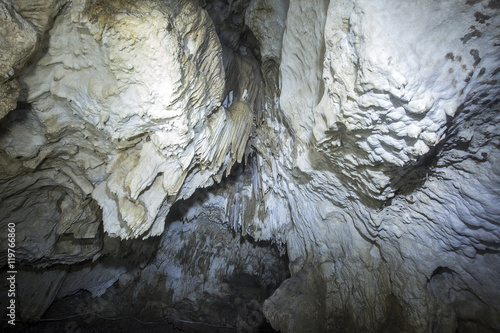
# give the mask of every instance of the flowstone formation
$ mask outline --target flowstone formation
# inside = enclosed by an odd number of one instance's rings
[[[310,2],[290,1],[281,60],[281,110],[295,135],[297,156],[289,173],[295,177],[294,188],[288,191],[293,227],[286,238],[292,276],[265,302],[264,313],[276,330],[296,332],[315,331],[495,331],[499,329],[499,229],[499,114],[498,4],[493,1],[434,2],[372,1],[316,1]]]
[[[0,264],[6,270],[8,225],[16,225],[17,307],[18,325],[31,325],[29,329],[67,331],[101,329],[108,331],[179,330],[198,332],[274,330],[284,332],[471,332],[500,331],[500,112],[499,1],[311,0],[143,0],[48,0],[42,1],[0,0],[0,39],[5,47],[0,56]],[[4,310],[8,301],[3,293],[0,304]]]

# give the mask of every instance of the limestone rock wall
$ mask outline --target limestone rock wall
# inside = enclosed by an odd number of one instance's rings
[[[196,195],[188,201],[173,207],[175,214],[169,216],[162,238],[114,242],[108,239],[103,251],[105,258],[79,266],[74,266],[54,293],[52,306],[46,310],[45,318],[73,317],[64,324],[70,327],[77,327],[83,331],[99,324],[99,318],[130,318],[131,322],[141,321],[148,324],[137,329],[148,331],[154,329],[167,330],[167,322],[191,332],[216,332],[224,329],[230,331],[241,330],[254,331],[265,322],[262,310],[262,303],[287,276],[286,260],[278,255],[278,250],[246,239],[238,233],[229,232],[230,227],[225,220],[224,206],[220,205],[220,197],[216,188]],[[117,321],[121,331],[133,331],[124,321]],[[79,300],[74,309],[68,306],[72,299]]]
[[[2,33],[1,38],[2,44],[5,45],[5,50],[0,57],[0,113],[0,119],[4,117],[8,112],[16,108],[16,104],[19,93],[19,85],[14,77],[15,71],[21,69],[25,63],[35,50],[38,37],[34,28],[14,9],[13,4],[9,1],[0,1],[1,25],[8,33]]]
[[[170,208],[177,202],[188,199],[196,189],[218,183],[229,174],[234,164],[242,163],[249,153],[248,141],[254,129],[254,104],[262,104],[262,82],[257,61],[250,55],[223,49],[208,13],[192,1],[141,1],[73,1],[69,3],[49,1],[33,3],[20,1],[5,4],[6,19],[22,26],[5,35],[5,40],[18,48],[5,55],[6,87],[12,83],[18,90],[4,98],[6,114],[1,123],[1,189],[0,214],[2,231],[11,223],[16,223],[16,257],[20,272],[19,319],[38,322],[44,315],[58,317],[63,311],[80,318],[77,325],[98,325],[87,313],[112,317],[124,312],[139,320],[158,319],[168,314],[168,322],[194,321],[189,329],[214,326],[254,329],[263,323],[261,304],[286,276],[288,270],[280,254],[265,244],[254,244],[231,230],[226,219],[220,224],[218,214],[204,214],[204,219],[183,219],[189,226],[183,227],[180,220],[170,220],[165,242],[158,245],[158,236],[163,233]],[[99,304],[108,297],[125,298],[124,305],[134,299],[148,310],[140,315],[124,306],[107,313]],[[6,234],[1,235],[3,254],[6,249]],[[156,284],[156,280],[170,280],[171,284]],[[46,296],[44,302],[38,302],[42,289]],[[121,284],[118,294],[108,289]],[[70,306],[76,300],[83,302],[81,307]],[[129,258],[132,251],[141,260]],[[4,266],[7,256],[3,255],[1,261]],[[241,247],[241,251],[227,250]]]
[[[293,227],[286,238],[292,276],[265,304],[265,313],[275,328],[286,332],[347,331],[382,331],[393,327],[400,331],[498,331],[498,278],[500,264],[498,252],[499,227],[498,196],[498,89],[498,8],[494,2],[421,2],[384,1],[310,2],[290,1],[281,62],[281,109],[297,138],[297,157],[289,174],[296,175],[295,189],[290,189],[289,198]]]
[[[24,282],[34,278],[48,290],[45,302],[30,302],[40,290],[32,286],[19,295],[24,301],[23,319],[37,320],[46,316],[75,316],[70,305],[78,301],[77,320],[65,324],[88,327],[107,323],[97,318],[133,318],[149,322],[166,321],[197,332],[209,329],[257,330],[266,320],[280,332],[361,332],[372,331],[443,332],[500,331],[500,225],[500,181],[499,44],[500,7],[496,1],[313,0],[109,1],[0,1],[0,22],[9,30],[0,37],[8,49],[0,57],[0,231],[13,221],[17,230],[17,258],[23,266]],[[132,300],[145,310],[138,314],[126,307],[105,306]]]
[[[161,234],[165,217],[172,203],[179,198],[189,197],[197,187],[207,186],[220,179],[220,174],[242,158],[252,121],[245,104],[228,109],[221,105],[225,79],[220,45],[208,15],[190,2],[174,3],[144,2],[137,6],[127,2],[112,3],[75,1],[65,6],[52,24],[53,28],[44,36],[41,48],[31,66],[18,78],[23,87],[20,99],[30,110],[15,112],[3,122],[11,133],[3,142],[4,187],[3,196],[7,199],[43,178],[61,191],[53,201],[63,215],[89,210],[85,215],[60,218],[57,234],[69,234],[79,238],[94,238],[101,215],[95,201],[100,205],[105,233],[123,238],[142,237]],[[27,4],[19,3],[20,13],[40,13],[39,8],[26,8]],[[42,19],[25,14],[44,30],[48,24]],[[28,137],[16,125],[33,128]],[[98,221],[90,230],[91,221],[84,222],[83,217]],[[50,216],[51,224],[58,218]],[[44,198],[44,205],[52,199]],[[64,177],[57,176],[61,170]]]

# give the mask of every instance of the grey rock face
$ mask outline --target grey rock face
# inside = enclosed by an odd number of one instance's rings
[[[7,225],[16,225],[16,263],[19,267],[19,318],[38,322],[39,330],[83,330],[98,326],[111,331],[178,329],[193,331],[257,331],[267,323],[280,332],[500,331],[500,141],[498,28],[500,17],[496,1],[405,1],[399,0],[301,1],[297,0],[125,1],[0,1],[1,42],[6,46],[0,57],[0,261],[6,267]]]

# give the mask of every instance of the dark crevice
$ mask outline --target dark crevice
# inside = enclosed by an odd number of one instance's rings
[[[0,119],[0,139],[9,133],[10,129],[14,124],[19,123],[23,123],[28,120],[28,116],[31,111],[31,104],[18,102],[16,109],[11,111],[4,117]]]
[[[449,274],[453,274],[454,272],[454,271],[447,267],[444,267],[440,266],[436,268],[431,275],[430,279],[431,279],[437,275],[441,275],[446,273]]]
[[[446,130],[444,134],[444,138],[434,146],[425,154],[418,158],[418,159],[415,163],[405,166],[399,170],[400,177],[395,177],[390,185],[395,191],[395,195],[401,195],[405,196],[410,194],[424,185],[428,178],[434,175],[438,161],[445,151],[450,149],[449,147],[452,142],[458,143],[458,141],[454,139],[457,134],[452,125],[458,116],[464,111],[463,106],[460,106],[456,112],[455,118],[453,117],[447,116]],[[455,147],[466,151],[468,147],[465,142],[462,147]],[[392,201],[392,198],[385,203],[385,206],[390,205]]]

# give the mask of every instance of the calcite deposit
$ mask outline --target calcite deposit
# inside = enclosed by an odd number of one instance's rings
[[[289,192],[294,229],[286,239],[292,275],[265,304],[265,314],[275,328],[284,331],[383,331],[391,328],[400,331],[493,331],[498,329],[498,277],[500,266],[498,250],[500,212],[497,207],[499,191],[498,90],[498,6],[493,2],[416,2],[388,1],[310,2],[290,1],[281,62],[281,109],[296,134],[298,155],[293,165],[302,179],[308,176],[306,184],[296,184]]]
[[[17,327],[46,331],[168,331],[217,332],[221,331],[340,332],[491,332],[500,331],[500,69],[500,6],[498,1],[302,0],[111,0],[0,0],[0,196],[0,264],[7,271],[7,226],[16,225]],[[3,310],[9,301],[2,290],[0,305]],[[2,309],[2,327],[10,328]]]

